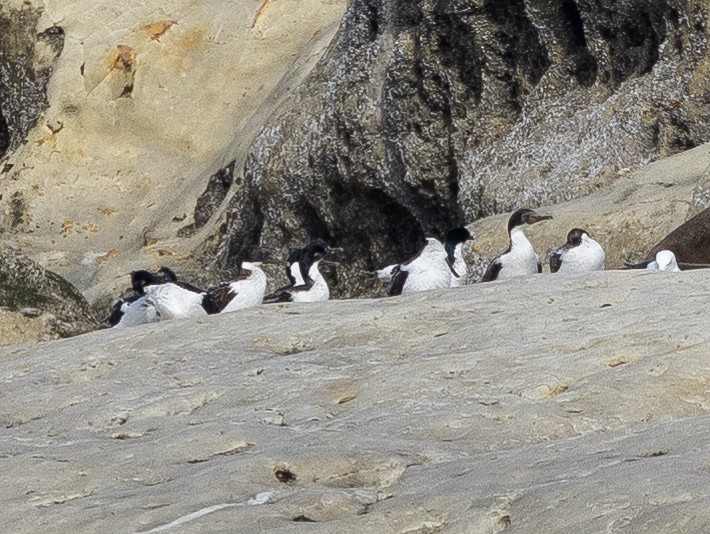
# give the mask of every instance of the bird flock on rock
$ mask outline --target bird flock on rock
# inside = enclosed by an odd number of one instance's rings
[[[266,296],[267,278],[259,262],[241,262],[239,276],[206,291],[180,280],[170,268],[162,267],[155,273],[145,270],[134,271],[131,275],[132,295],[118,300],[113,306],[111,313],[101,324],[102,328],[122,328],[160,321],[224,313],[268,303],[301,303],[323,301],[330,299],[329,287],[319,268],[329,254],[341,250],[328,246],[322,239],[316,239],[302,248],[291,251],[284,266],[290,283]],[[414,258],[404,263],[392,264],[371,273],[389,287],[388,295],[403,295],[419,291],[457,287],[467,284],[468,270],[462,246],[473,237],[465,227],[449,229],[444,244],[434,238],[426,238],[426,244]],[[489,264],[481,280],[485,282],[523,276],[542,272],[541,260],[523,231],[527,226],[553,218],[530,209],[519,209],[510,216],[507,226],[509,247]],[[584,229],[574,228],[568,232],[566,243],[550,252],[550,269],[552,273],[570,274],[604,270],[605,251]],[[630,268],[675,272],[680,271],[673,251],[661,250],[655,260],[626,265]]]

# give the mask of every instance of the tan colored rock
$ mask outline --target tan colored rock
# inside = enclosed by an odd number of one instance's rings
[[[540,211],[553,215],[554,219],[533,225],[525,232],[542,259],[545,269],[549,271],[549,251],[564,244],[569,230],[575,227],[585,228],[604,247],[606,254],[606,268],[611,269],[623,268],[624,259],[636,260],[645,257],[648,251],[665,236],[710,204],[710,197],[707,192],[710,185],[710,144],[653,163],[636,172],[623,173],[610,185],[586,197],[552,206],[544,206]],[[471,281],[478,280],[491,260],[508,246],[507,221],[509,213],[478,220],[469,227],[474,235],[474,244],[467,249],[468,261],[476,267],[471,274]]]
[[[158,323],[123,331],[103,331],[33,346],[0,347],[3,491],[0,495],[0,522],[9,533],[31,533],[52,528],[59,532],[305,532],[471,532],[573,532],[591,534],[622,529],[656,534],[705,532],[710,522],[705,467],[710,461],[709,326],[704,302],[710,289],[708,273],[606,272],[582,276],[543,275],[390,299],[266,306],[197,320]],[[269,422],[277,412],[284,417],[279,425]],[[337,404],[346,393],[357,398]]]
[[[35,0],[31,3],[43,11],[37,31],[59,24],[64,31],[64,48],[56,61],[48,92],[49,108],[29,136],[28,142],[11,156],[8,163],[16,165],[3,178],[4,227],[10,227],[11,199],[18,214],[19,243],[46,267],[61,273],[92,298],[124,288],[130,270],[186,260],[208,230],[191,238],[176,239],[177,231],[190,223],[197,198],[205,191],[209,176],[236,160],[234,180],[238,187],[248,145],[287,92],[308,74],[337,29],[345,0],[305,0],[297,3],[256,0],[240,2],[198,2],[178,0],[167,6],[160,3],[119,4],[109,1],[46,2]],[[35,61],[41,63],[44,56],[40,49]]]

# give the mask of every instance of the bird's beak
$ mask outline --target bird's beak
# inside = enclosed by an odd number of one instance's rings
[[[360,273],[364,275],[371,276],[377,276],[377,272],[373,271],[370,271],[360,270]]]
[[[328,260],[321,260],[321,264],[325,265],[329,265],[338,267],[341,265],[340,262],[336,262]]]
[[[552,215],[533,213],[528,215],[527,219],[527,223],[529,224],[533,224],[544,220],[549,220],[554,219]]]

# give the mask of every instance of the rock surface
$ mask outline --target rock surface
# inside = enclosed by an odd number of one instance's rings
[[[0,348],[0,373],[3,377],[0,448],[4,486],[0,499],[0,522],[8,532],[264,532],[493,533],[706,532],[710,526],[707,467],[710,463],[710,349],[705,301],[710,288],[707,272],[682,273],[606,272],[574,277],[544,275],[397,298],[264,307],[194,321],[160,323],[125,331],[103,331],[33,346]]]
[[[73,336],[97,328],[97,322],[87,302],[78,290],[57,274],[46,270],[22,254],[16,246],[0,241],[0,344],[19,343]]]
[[[303,0],[296,3],[256,0],[233,2],[178,0],[171,2],[138,2],[125,6],[109,0],[79,0],[60,2],[10,0],[0,10],[0,29],[10,25],[15,34],[0,39],[0,65],[8,64],[13,78],[32,78],[51,72],[45,96],[42,90],[32,101],[40,112],[31,114],[37,125],[28,132],[19,128],[24,107],[6,94],[28,93],[27,87],[6,87],[6,73],[0,70],[0,107],[12,131],[6,129],[13,149],[0,164],[0,229],[12,233],[24,251],[80,288],[90,300],[121,291],[130,270],[185,263],[197,267],[191,255],[217,227],[219,215],[236,188],[243,186],[241,172],[251,140],[287,94],[307,77],[337,29],[346,0]],[[43,34],[62,31],[63,45],[59,54],[41,42]]]
[[[588,1],[511,0],[507,1],[355,0],[349,4],[341,28],[316,71],[256,138],[243,173],[248,187],[234,197],[218,259],[227,266],[246,240],[283,252],[285,244],[322,236],[350,252],[341,276],[341,297],[367,293],[369,288],[357,272],[409,258],[425,235],[442,236],[448,228],[502,211],[553,204],[586,195],[613,182],[620,170],[638,168],[654,160],[710,141],[710,102],[707,1],[600,0]]]
[[[0,12],[0,146],[10,150],[0,164],[0,229],[11,233],[30,256],[75,284],[92,302],[119,293],[130,270],[167,264],[193,280],[198,273],[209,283],[234,271],[237,260],[263,246],[278,257],[316,235],[347,250],[332,293],[340,297],[371,295],[374,287],[358,272],[411,256],[425,235],[440,235],[452,226],[517,207],[556,203],[589,194],[618,180],[618,174],[710,140],[708,6],[704,0],[497,1],[352,0],[302,0],[295,5],[269,0],[249,0],[240,3],[176,1],[169,6],[149,0],[126,8],[108,0],[60,2],[8,0]]]

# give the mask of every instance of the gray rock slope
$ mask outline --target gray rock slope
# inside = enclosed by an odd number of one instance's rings
[[[4,488],[0,496],[0,522],[6,532],[153,532],[492,533],[707,532],[710,528],[708,469],[710,465],[710,352],[706,306],[710,285],[708,272],[658,273],[609,271],[583,277],[545,275],[392,299],[331,302],[316,305],[264,307],[195,321],[161,323],[122,332],[104,331],[38,345],[1,348],[0,456]]]

